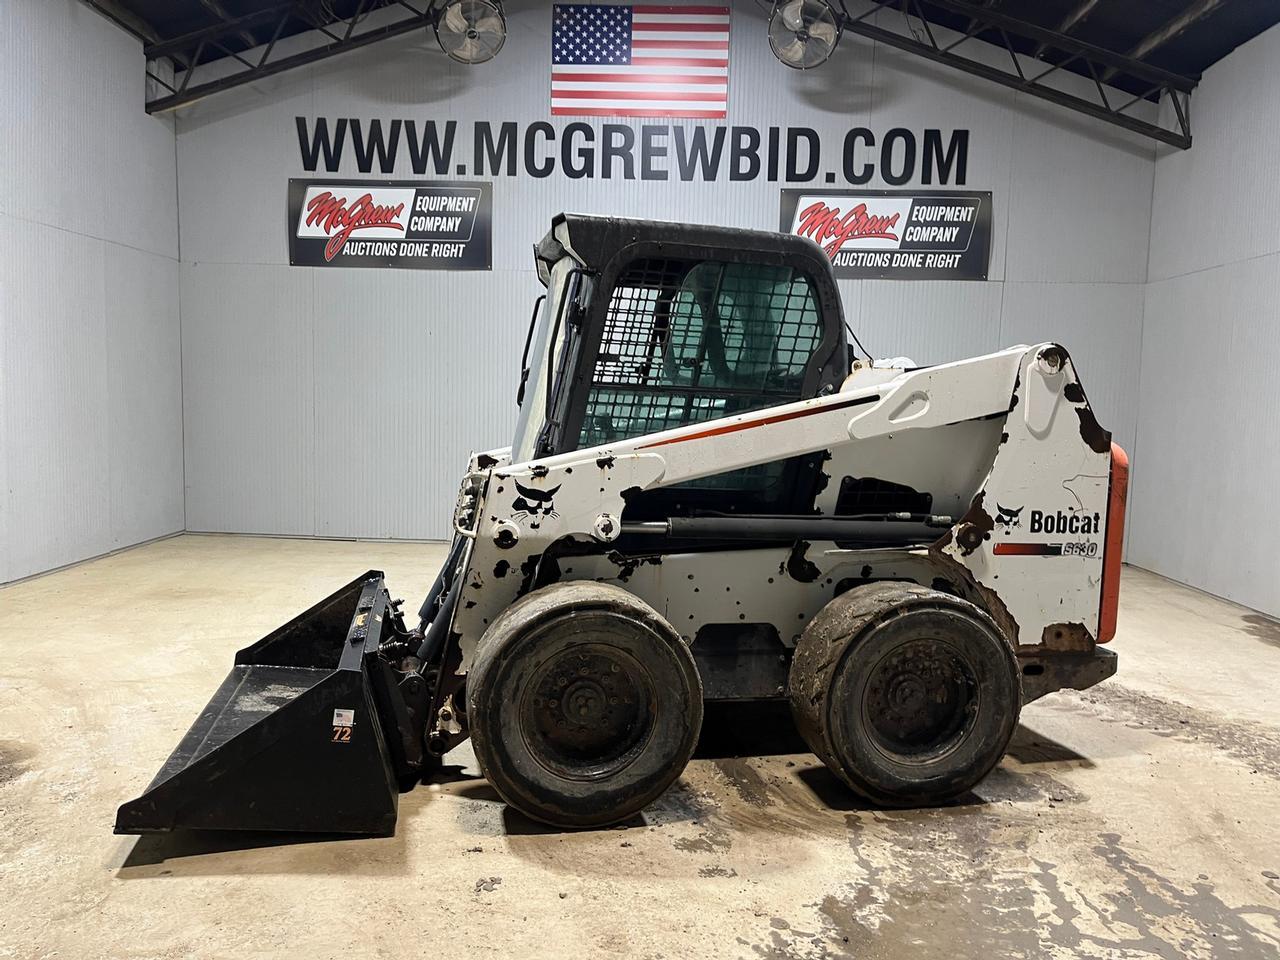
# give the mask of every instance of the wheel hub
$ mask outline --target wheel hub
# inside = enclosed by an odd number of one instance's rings
[[[607,696],[601,683],[591,679],[581,679],[571,684],[564,692],[561,707],[567,722],[587,726],[596,726],[602,723],[607,713],[606,708]]]
[[[572,779],[595,779],[610,776],[631,761],[646,741],[652,727],[653,684],[645,668],[626,653],[604,644],[579,644],[543,664],[522,706],[521,724],[529,750],[538,762],[553,772]]]
[[[885,656],[872,671],[864,707],[873,737],[881,751],[906,759],[921,759],[935,757],[950,750],[963,738],[976,706],[974,672],[954,647],[940,640],[920,639],[905,643]]]

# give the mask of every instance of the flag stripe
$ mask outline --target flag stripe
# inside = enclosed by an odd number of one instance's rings
[[[718,23],[709,21],[703,22],[683,22],[667,19],[667,20],[647,22],[633,22],[633,31],[646,33],[661,32],[674,32],[679,33],[686,32],[727,33],[730,25],[726,22]]]
[[[644,39],[632,39],[632,49],[650,49],[657,48],[695,50],[707,50],[728,51],[728,40],[720,40],[670,39],[666,40]]]
[[[619,94],[624,94],[627,100],[642,100],[719,102],[727,100],[727,94],[710,91],[683,92],[675,91],[657,91],[645,90],[611,91],[595,89],[581,90],[566,90],[558,88],[553,95],[553,100],[565,98],[580,99],[620,99]]]
[[[667,110],[699,110],[723,112],[723,104],[712,102],[691,101],[681,102],[669,102],[661,101],[649,102],[625,100],[609,101],[596,100],[584,101],[567,100],[563,101],[553,101],[552,107],[563,112],[582,111],[589,114],[599,111],[618,110],[641,110],[652,115],[660,115]]]
[[[713,66],[721,68],[728,68],[728,59],[696,59],[664,57],[633,57],[632,66],[648,67],[667,66]]]
[[[720,119],[727,115],[730,8],[726,5],[641,4],[632,6],[589,3],[554,3],[552,17],[551,107],[553,115],[621,116],[661,116]]]
[[[619,71],[614,65],[593,64],[553,65],[553,79],[559,77],[572,78],[577,75],[607,72],[619,75],[630,73],[642,73],[666,76],[684,75],[706,77],[717,77],[722,79],[727,75],[723,66],[709,65],[700,61],[684,62],[680,63],[651,65],[642,70]]]
[[[722,100],[728,95],[724,90],[705,86],[693,85],[666,84],[659,87],[621,83],[610,84],[597,82],[584,84],[560,84],[552,98],[575,95],[582,92],[598,92],[606,96],[617,99],[626,99],[635,94],[649,92],[657,95],[660,100],[662,93],[685,94],[692,94],[707,100]]]
[[[636,84],[655,85],[680,84],[693,84],[725,86],[724,76],[665,74],[645,74],[635,73],[622,75],[611,73],[557,73],[552,74],[552,80],[564,83]]]
[[[633,15],[687,15],[728,17],[730,12],[729,7],[725,6],[691,6],[669,5],[633,5]]]
[[[642,34],[637,30],[632,40],[645,40],[656,41],[660,43],[678,43],[688,41],[698,41],[708,43],[717,42],[719,37],[724,36],[702,29],[687,31],[679,31],[664,29],[655,29],[646,31]],[[724,43],[723,39],[718,41]]]
[[[552,107],[552,115],[619,117],[659,117],[701,119],[723,119],[726,112],[722,109],[695,110],[650,108],[646,109],[622,107],[594,108],[575,105],[571,107]]]

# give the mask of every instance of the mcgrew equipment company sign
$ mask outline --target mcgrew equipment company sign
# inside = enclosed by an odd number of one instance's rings
[[[294,265],[312,266],[484,270],[492,268],[491,184],[487,182],[441,181],[351,181],[291,179],[289,183],[290,262]]]
[[[781,204],[781,230],[815,240],[831,260],[836,276],[852,278],[986,280],[988,272],[991,242],[992,192],[863,190],[859,191],[783,189]]]

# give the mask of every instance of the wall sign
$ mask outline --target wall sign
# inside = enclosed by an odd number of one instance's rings
[[[897,188],[913,182],[929,187],[966,185],[970,130],[851,127],[838,137],[804,126],[689,125],[684,123],[614,123],[581,118],[559,128],[546,121],[465,121],[416,118],[295,117],[295,124],[302,170],[334,174],[353,166],[362,174],[390,176],[410,169],[415,176],[646,180],[696,182],[773,182],[861,186],[876,182]]]
[[[290,264],[326,267],[367,267],[468,270],[490,270],[492,263],[492,200],[490,182],[437,181],[359,181],[290,179],[288,196]]]
[[[849,278],[986,280],[988,272],[991,242],[992,192],[783,189],[780,230],[813,239],[831,259],[836,276]]]

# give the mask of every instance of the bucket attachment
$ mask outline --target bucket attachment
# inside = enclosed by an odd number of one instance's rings
[[[142,796],[119,807],[114,832],[128,834],[190,828],[390,835],[395,829],[399,783],[412,779],[422,760],[420,727],[415,731],[415,712],[406,705],[406,692],[426,694],[423,679],[415,674],[399,677],[378,653],[380,643],[404,628],[392,606],[380,572],[370,571],[236,655],[234,668]]]

